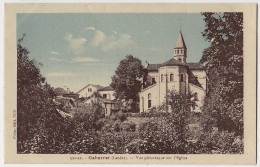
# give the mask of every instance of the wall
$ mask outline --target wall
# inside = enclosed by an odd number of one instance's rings
[[[152,83],[152,78],[155,78],[156,83],[158,83],[159,79],[158,81],[159,77],[158,79],[158,71],[150,71],[147,76],[147,78],[146,78],[148,82]]]
[[[161,78],[160,76],[159,87],[159,103],[162,104],[166,102],[166,89],[168,92],[173,90],[177,92],[179,92],[181,87],[180,82],[180,70],[184,71],[183,70],[181,67],[182,66],[166,66],[164,67],[159,68],[159,75],[163,74],[163,82],[161,82]],[[170,81],[170,74],[173,74],[173,81]],[[166,75],[164,74],[167,74],[167,85],[166,82]],[[186,80],[186,78],[184,75],[184,80]],[[184,82],[184,87],[186,86]],[[184,88],[183,90],[185,90]]]
[[[145,89],[139,93],[140,103],[140,112],[145,112],[149,109],[148,106],[148,95],[150,92],[151,96],[151,107],[155,107],[159,105],[158,92],[158,84],[154,84],[156,85],[153,85]]]
[[[179,66],[179,75],[180,89],[180,93],[183,94],[187,94],[189,89],[188,85],[189,77],[188,79],[187,67],[185,66]],[[183,78],[184,80],[185,81],[181,82],[181,74],[183,74]]]
[[[116,92],[112,91],[98,91],[103,98],[104,93],[105,94],[107,94],[107,98],[105,99],[114,100],[115,98],[114,93]]]
[[[97,91],[97,88],[96,87],[92,85],[88,85],[88,86],[84,88],[84,89],[77,93],[78,95],[79,93],[79,98],[84,97],[90,97],[93,93]],[[88,88],[92,88],[92,92],[88,92]]]
[[[111,109],[112,111],[115,107],[115,104],[111,103],[105,103],[105,116],[110,116],[111,114]]]

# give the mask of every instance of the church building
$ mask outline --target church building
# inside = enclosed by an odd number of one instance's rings
[[[186,63],[187,53],[187,48],[181,31],[180,30],[174,49],[174,54],[173,58],[161,64],[151,64],[147,63],[146,67],[148,72],[145,85],[139,94],[140,102],[140,112],[146,112],[153,107],[156,107],[166,103],[166,94],[173,90],[182,94],[193,94],[196,101],[197,107],[191,110],[195,112],[200,112],[203,104],[203,101],[207,91],[207,78],[206,73],[202,64],[198,63]]]

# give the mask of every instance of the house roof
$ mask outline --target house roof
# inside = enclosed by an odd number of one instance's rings
[[[84,87],[77,92],[78,93],[85,89],[87,87],[91,85],[94,87],[98,88],[96,89],[98,90],[102,88],[103,88],[103,86],[91,84],[88,84],[88,85]]]
[[[189,68],[189,69],[194,70],[203,70],[204,68],[204,66],[202,64],[198,63],[187,63],[187,64]]]
[[[181,30],[177,39],[176,44],[174,48],[185,48],[186,50],[186,46]]]
[[[201,88],[202,88],[201,84],[199,82],[192,72],[190,71],[192,70],[188,70],[188,74],[189,78],[188,82]]]
[[[98,90],[99,91],[114,91],[114,89],[110,86],[106,86],[108,87],[104,87]]]

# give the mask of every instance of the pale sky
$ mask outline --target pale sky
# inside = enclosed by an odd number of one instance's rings
[[[26,32],[27,38],[22,44],[31,52],[29,56],[34,59],[43,64],[41,68],[41,73],[47,78],[47,82],[54,87],[69,87],[72,91],[76,92],[88,84],[98,84],[104,86],[108,86],[111,82],[111,78],[120,62],[126,55],[131,54],[141,60],[144,65],[146,60],[151,64],[163,63],[173,57],[173,49],[180,30],[181,29],[187,48],[187,62],[198,62],[202,56],[202,51],[210,45],[202,36],[202,32],[205,28],[205,24],[200,13],[186,14],[177,14],[171,13],[167,14],[17,14],[17,38],[20,38]]]

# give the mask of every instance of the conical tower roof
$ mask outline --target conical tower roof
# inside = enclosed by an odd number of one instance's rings
[[[174,48],[183,48],[187,49],[186,46],[186,45],[183,38],[183,37],[181,30],[177,39],[176,44]]]

